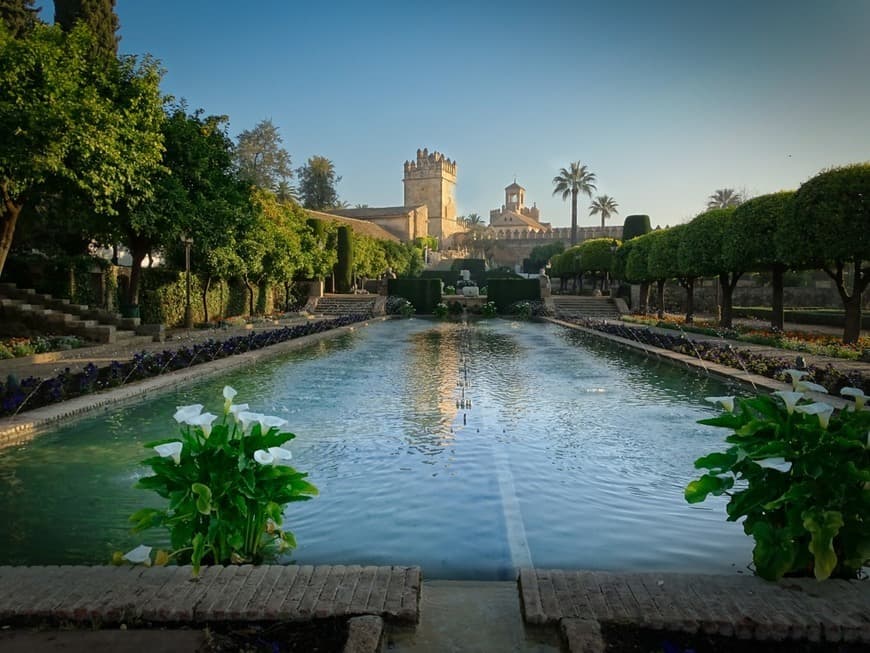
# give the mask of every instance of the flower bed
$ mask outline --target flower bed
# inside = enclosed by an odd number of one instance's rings
[[[101,368],[90,362],[82,372],[74,373],[67,370],[54,377],[46,379],[30,377],[20,381],[12,378],[0,383],[0,416],[11,415],[121,385],[128,382],[152,377],[245,352],[252,351],[300,337],[322,332],[368,319],[366,315],[352,315],[227,338],[223,340],[212,340],[179,349],[152,353],[140,352],[124,363],[115,361]]]
[[[82,347],[85,343],[82,339],[76,336],[36,336],[23,338],[11,338],[0,340],[0,359],[8,359],[55,351],[67,350]]]
[[[724,329],[711,320],[697,320],[692,324],[686,324],[681,316],[667,315],[662,319],[646,316],[633,315],[622,317],[624,321],[655,327],[671,329],[758,344],[794,351],[818,355],[856,360],[860,358],[863,351],[870,350],[870,337],[862,337],[854,344],[844,345],[841,338],[831,335],[794,331],[776,331],[736,325],[728,329]]]
[[[784,371],[795,366],[793,358],[766,356],[747,349],[737,348],[727,343],[722,344],[691,340],[685,334],[675,335],[658,333],[648,328],[627,326],[585,319],[577,319],[573,321],[584,326],[630,340],[695,357],[707,361],[731,367],[788,383],[789,377]],[[830,365],[822,367],[811,365],[807,367],[808,380],[826,387],[831,393],[838,393],[843,387],[857,387],[870,394],[870,380],[862,375],[857,373],[846,375]]]

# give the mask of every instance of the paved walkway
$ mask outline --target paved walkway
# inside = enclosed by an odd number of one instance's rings
[[[605,650],[600,627],[606,623],[627,624],[657,630],[708,634],[767,641],[800,640],[870,644],[870,582],[830,580],[820,583],[812,579],[785,579],[776,583],[749,576],[654,573],[634,574],[575,571],[523,569],[519,581],[524,618],[530,624],[560,624],[571,651],[601,652]]]

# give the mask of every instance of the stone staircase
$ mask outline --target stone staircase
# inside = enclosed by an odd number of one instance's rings
[[[0,303],[5,319],[16,318],[26,325],[32,325],[42,330],[48,330],[59,335],[75,335],[98,343],[135,344],[162,340],[163,331],[152,326],[142,327],[139,318],[125,318],[113,312],[84,305],[72,304],[69,299],[56,298],[49,294],[38,293],[32,289],[18,288],[14,283],[4,282],[0,284]]]
[[[376,301],[380,295],[370,294],[326,294],[322,297],[312,299],[306,308],[309,312],[317,314],[328,315],[374,314]]]
[[[613,299],[609,297],[579,296],[564,295],[555,295],[551,297],[556,317],[563,318],[588,318],[598,320],[616,320],[620,319],[620,313]]]

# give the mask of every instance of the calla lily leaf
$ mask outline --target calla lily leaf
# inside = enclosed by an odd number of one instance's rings
[[[191,487],[192,492],[197,496],[196,507],[199,512],[204,515],[210,514],[211,510],[212,493],[209,487],[201,483],[193,483]]]
[[[819,581],[829,578],[837,564],[837,556],[832,542],[844,524],[842,514],[836,511],[826,511],[824,512],[804,515],[803,525],[811,534],[809,549],[815,558],[814,575]]]

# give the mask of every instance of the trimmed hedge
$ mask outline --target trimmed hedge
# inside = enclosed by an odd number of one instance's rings
[[[443,282],[445,286],[450,285],[455,287],[461,278],[461,275],[459,271],[447,270],[425,270],[421,272],[420,278],[425,279],[438,279]]]
[[[534,301],[541,299],[539,279],[509,279],[493,278],[488,281],[487,288],[487,300],[494,302],[499,312],[503,312],[514,302],[525,300]]]
[[[479,286],[485,285],[486,265],[484,259],[454,259],[451,265],[451,271],[459,272],[464,269],[469,270],[471,279]]]
[[[827,326],[843,328],[845,317],[843,311],[830,310],[822,311],[800,310],[784,310],[784,321],[809,325]],[[741,315],[770,321],[772,310],[767,308],[745,307],[733,307],[734,315]],[[870,316],[862,315],[861,329],[870,329]]]
[[[430,314],[434,311],[434,307],[441,301],[441,285],[439,279],[388,279],[388,295],[393,296],[403,297],[412,303],[418,314]]]
[[[55,377],[44,379],[30,376],[20,382],[11,376],[5,383],[0,382],[0,415],[12,415],[80,396],[123,385],[128,382],[152,377],[245,352],[256,350],[293,339],[322,332],[368,319],[368,315],[351,315],[332,319],[306,323],[231,337],[224,340],[210,340],[173,350],[137,353],[129,360],[124,362],[114,361],[102,367],[90,362],[81,372],[72,373],[67,369]]]

